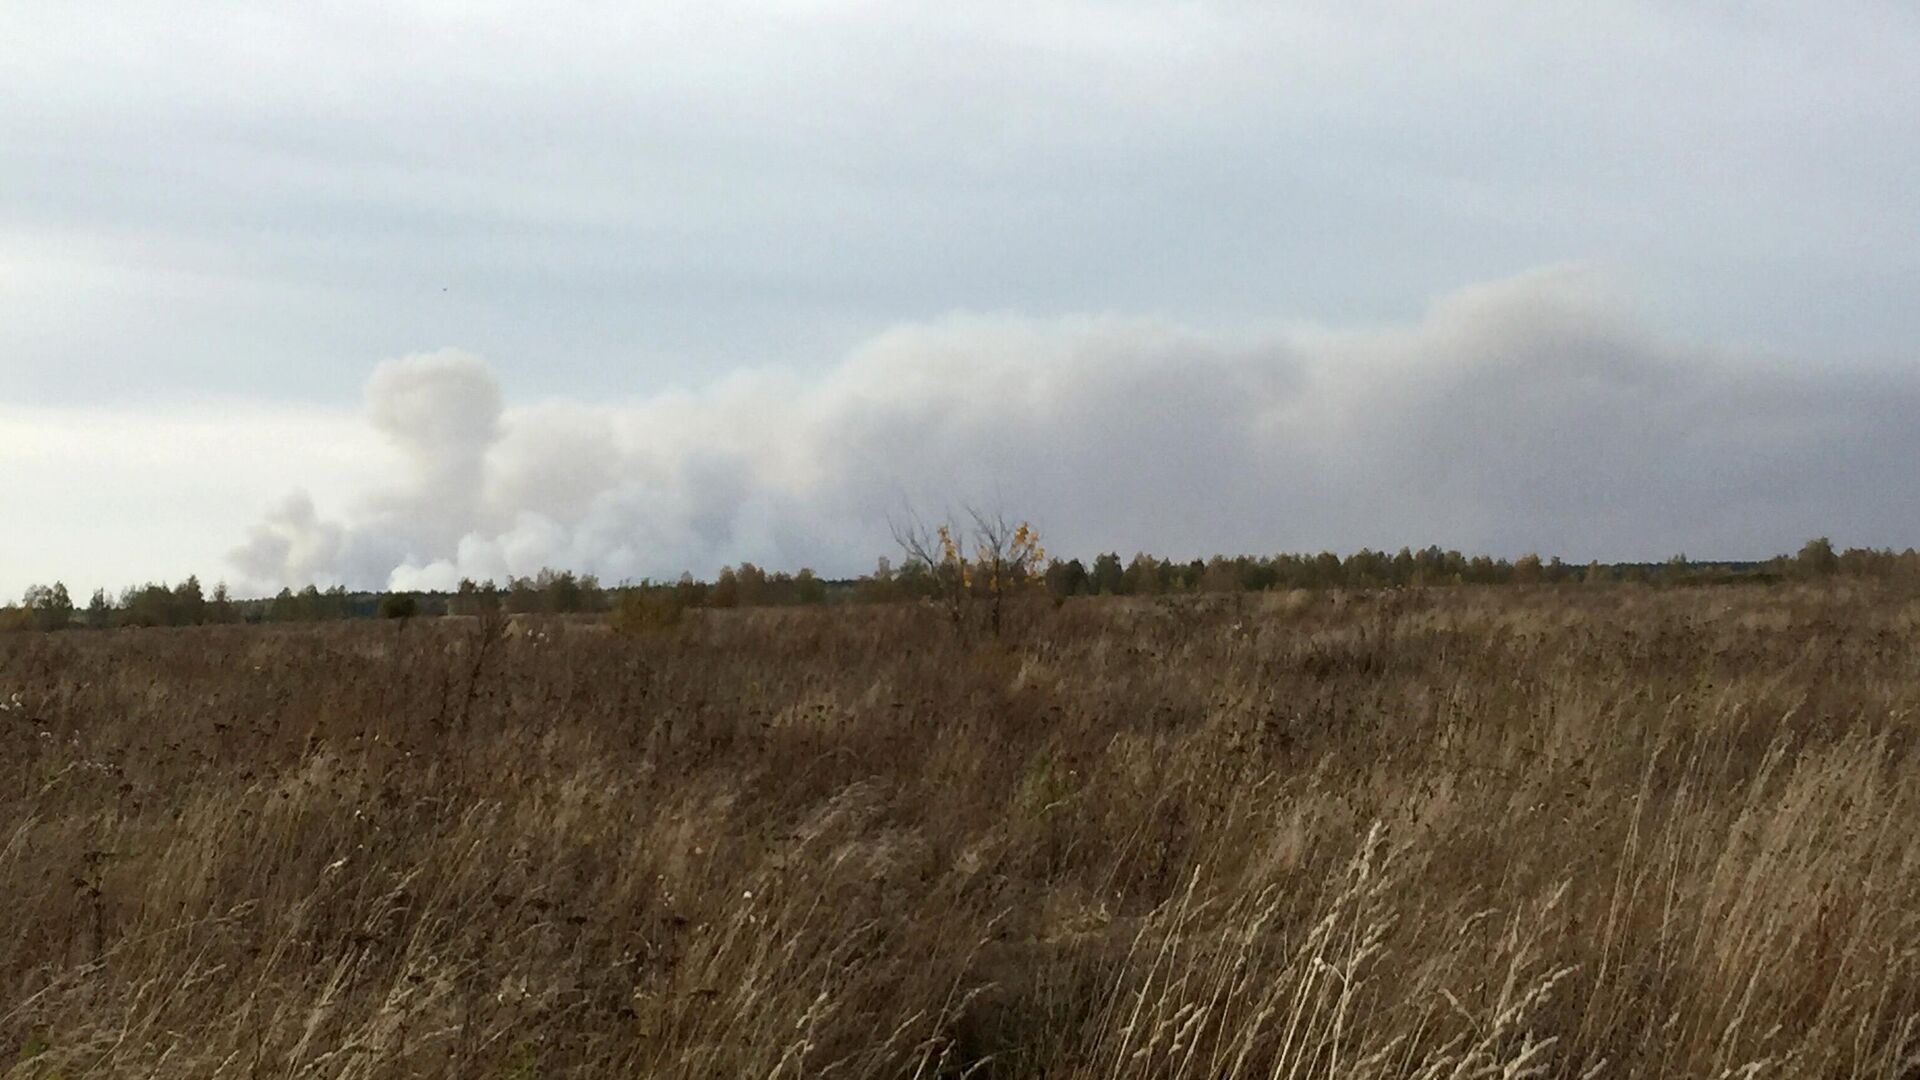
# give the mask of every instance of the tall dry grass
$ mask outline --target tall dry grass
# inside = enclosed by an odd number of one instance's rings
[[[959,644],[933,613],[910,609],[714,613],[635,641],[582,621],[519,626],[499,640],[473,621],[13,636],[0,649],[0,1077],[805,1077],[1900,1077],[1920,1074],[1920,603],[1895,591],[1773,588],[1650,592],[1624,588],[1291,595],[1213,602],[1088,601],[1028,613],[1007,645]]]

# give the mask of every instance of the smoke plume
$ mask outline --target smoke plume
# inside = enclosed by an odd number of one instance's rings
[[[882,333],[818,378],[774,370],[739,373],[706,388],[611,404],[558,401],[508,406],[484,362],[456,351],[411,356],[379,365],[366,387],[366,417],[395,460],[391,480],[326,518],[298,495],[268,515],[232,560],[254,586],[319,582],[445,588],[464,576],[499,579],[554,565],[617,578],[709,572],[739,560],[833,574],[861,571],[889,548],[887,520],[910,506],[936,515],[963,502],[991,504],[1038,523],[1056,553],[1147,550],[1172,555],[1436,544],[1507,554],[1533,550],[1574,558],[1750,557],[1791,549],[1810,536],[1905,546],[1920,524],[1920,487],[1911,464],[1920,450],[1920,378],[1856,367],[1817,371],[1776,358],[1665,339],[1604,299],[1586,271],[1561,267],[1445,295],[1412,325],[1341,332],[1299,330],[1233,337],[1145,319],[956,316]]]

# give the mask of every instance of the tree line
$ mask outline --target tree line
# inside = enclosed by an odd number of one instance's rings
[[[1438,548],[1262,556],[1221,556],[1183,561],[1139,553],[1124,562],[1116,551],[1099,554],[1090,561],[1044,558],[1030,530],[1005,529],[964,551],[951,534],[904,538],[901,565],[882,557],[871,573],[850,579],[822,579],[810,569],[771,572],[749,563],[723,568],[710,582],[685,574],[674,582],[639,581],[604,587],[594,575],[549,569],[503,582],[464,580],[452,591],[350,591],[341,586],[285,588],[271,598],[235,599],[224,582],[207,591],[194,575],[175,585],[148,583],[111,595],[102,588],[80,607],[62,582],[30,586],[20,603],[0,608],[0,631],[175,626],[233,623],[300,623],[350,619],[607,612],[641,621],[670,622],[683,610],[932,601],[952,607],[973,594],[994,603],[1022,591],[1047,594],[1057,600],[1099,596],[1149,596],[1289,590],[1576,584],[1712,585],[1834,578],[1920,578],[1920,551],[1855,548],[1839,551],[1825,537],[1809,541],[1796,553],[1759,561],[1694,561],[1681,554],[1665,561],[1572,564],[1529,554],[1511,560]]]

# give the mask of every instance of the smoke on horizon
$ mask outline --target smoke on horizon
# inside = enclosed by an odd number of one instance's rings
[[[739,373],[706,388],[613,404],[555,401],[509,406],[484,361],[454,350],[385,361],[366,384],[366,419],[395,462],[389,481],[324,514],[298,492],[266,515],[231,560],[252,587],[321,582],[420,589],[564,566],[613,580],[704,573],[741,561],[838,574],[862,571],[889,549],[887,520],[911,506],[933,515],[971,500],[1034,520],[1057,553],[1146,550],[1169,555],[1440,545],[1512,555],[1531,550],[1572,558],[1751,557],[1792,549],[1811,535],[1905,547],[1920,525],[1920,377],[1861,369],[1795,367],[1766,357],[1664,339],[1600,298],[1589,273],[1565,267],[1465,289],[1437,300],[1417,323],[1369,331],[1217,335],[1148,319],[957,316],[884,332],[816,379],[774,370]]]

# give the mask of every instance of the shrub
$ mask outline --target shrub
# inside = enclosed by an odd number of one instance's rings
[[[411,594],[393,593],[382,597],[378,609],[379,616],[384,619],[408,620],[418,615],[419,606],[417,598]]]
[[[678,589],[644,583],[639,586],[623,589],[608,621],[617,632],[631,636],[643,636],[664,633],[681,623],[687,604],[687,595]]]

